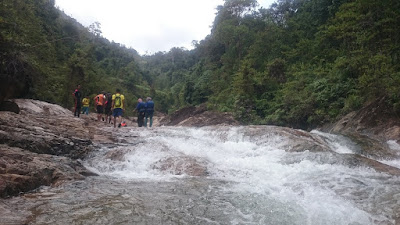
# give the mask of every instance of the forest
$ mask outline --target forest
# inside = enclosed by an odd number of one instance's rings
[[[54,0],[2,0],[0,7],[0,74],[1,100],[20,97],[32,98],[59,104],[68,108],[72,107],[73,101],[71,94],[78,83],[82,85],[84,94],[91,97],[102,91],[114,92],[118,86],[128,99],[128,112],[135,107],[137,97],[152,96],[156,103],[156,111],[170,113],[185,106],[205,104],[211,110],[230,112],[243,124],[267,124],[309,129],[334,121],[346,114],[374,101],[384,102],[394,113],[400,113],[400,1],[394,0],[278,0],[269,8],[259,8],[256,0],[225,0],[223,5],[219,6],[209,35],[200,41],[193,41],[194,49],[190,50],[177,47],[167,52],[160,52],[150,55],[140,55],[133,49],[106,39],[101,33],[101,24],[95,23],[86,28],[56,8]]]

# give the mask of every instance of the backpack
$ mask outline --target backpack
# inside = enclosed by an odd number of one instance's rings
[[[122,102],[121,97],[120,95],[116,95],[114,102],[114,107],[118,108],[122,106]]]
[[[83,105],[84,104],[85,105],[89,105],[89,99],[85,98],[82,100]]]

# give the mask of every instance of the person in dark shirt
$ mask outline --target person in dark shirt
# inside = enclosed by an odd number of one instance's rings
[[[154,106],[154,102],[153,102],[151,97],[147,97],[146,99],[145,108],[145,119],[144,126],[147,127],[147,124],[149,118],[149,127],[152,127],[153,122]]]
[[[138,120],[137,118],[138,126],[138,127],[142,127],[144,123],[145,112],[146,108],[145,104],[141,98],[140,99],[139,97],[137,106],[135,110],[137,111],[138,115]]]
[[[106,93],[106,100],[104,110],[105,117],[106,119],[106,123],[111,123],[112,107],[112,97],[111,93]]]
[[[81,102],[82,93],[80,91],[81,86],[79,85],[77,85],[77,87],[74,92],[73,94],[75,102],[74,115],[74,116],[79,117],[80,117],[81,107],[82,103]]]

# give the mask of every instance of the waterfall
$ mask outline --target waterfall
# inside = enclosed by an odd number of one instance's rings
[[[159,127],[151,129],[121,129],[115,134],[116,144],[99,144],[92,156],[83,162],[86,167],[100,175],[54,188],[43,188],[37,195],[46,197],[35,197],[35,201],[28,199],[13,199],[37,208],[32,224],[69,223],[78,224],[281,224],[334,225],[395,224],[396,216],[400,211],[400,177],[376,171],[371,167],[352,164],[352,154],[359,152],[359,147],[346,138],[317,131],[309,133],[303,131],[270,126],[216,127],[212,126],[200,128],[176,127]]]
[[[235,200],[242,199],[237,210],[245,210],[249,213],[242,216],[254,215],[257,219],[245,221],[258,224],[267,224],[269,219],[274,218],[276,223],[284,222],[289,218],[288,224],[373,224],[379,221],[385,221],[391,214],[391,208],[386,212],[374,207],[370,200],[384,198],[382,191],[385,190],[384,195],[394,194],[400,189],[396,186],[399,181],[397,177],[389,177],[366,167],[359,167],[353,168],[343,163],[335,153],[345,154],[358,152],[358,146],[344,137],[316,131],[310,132],[315,138],[323,139],[329,151],[314,152],[308,149],[298,152],[291,152],[291,136],[276,127],[211,127],[201,128],[165,127],[154,130],[141,130],[133,129],[120,139],[129,141],[130,137],[134,137],[135,141],[113,148],[125,153],[123,159],[119,161],[101,158],[107,154],[101,154],[89,161],[88,166],[103,175],[130,180],[139,179],[157,181],[170,181],[177,180],[181,182],[191,176],[183,173],[175,175],[173,164],[168,171],[156,170],[154,166],[165,158],[176,158],[193,159],[207,169],[207,175],[203,179],[209,179],[223,182],[223,190],[227,193],[233,194]],[[247,208],[254,204],[266,210],[253,212]],[[391,179],[396,185],[390,185],[380,182],[384,179]],[[258,196],[251,200],[242,196]]]

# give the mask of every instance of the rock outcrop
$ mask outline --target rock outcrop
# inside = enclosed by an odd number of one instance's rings
[[[400,144],[400,118],[386,103],[386,98],[381,99],[371,103],[359,110],[348,114],[335,123],[330,125],[326,125],[322,130],[329,132],[342,134],[349,137],[359,145],[361,146],[360,154],[365,156],[377,158],[397,158],[400,152],[393,151],[388,144],[388,141],[393,141]]]
[[[198,127],[216,125],[239,125],[239,122],[235,120],[232,114],[228,113],[224,113],[212,111],[207,110],[206,104],[203,104],[199,106],[191,106],[183,108],[166,117],[160,121],[160,125],[175,126],[193,126]]]
[[[17,114],[10,112],[0,112],[0,144],[5,144],[12,147],[19,147],[19,148],[42,154],[47,154],[63,156],[67,156],[74,159],[83,158],[92,150],[92,144],[90,137],[89,129],[85,125],[85,121],[74,117],[70,111],[65,109],[60,106],[33,100],[15,100],[21,109],[21,113]]]
[[[184,156],[180,157],[170,157],[163,159],[159,161],[153,165],[153,169],[155,169],[169,173],[175,175],[183,175],[183,174],[191,176],[205,176],[208,174],[206,165],[204,167],[204,163],[198,162],[195,158],[187,156]]]
[[[88,155],[93,149],[92,139],[95,135],[92,129],[84,119],[74,118],[71,111],[65,109],[60,106],[39,101],[24,99],[18,99],[13,101],[18,105],[21,110],[19,114],[7,111],[0,111],[0,197],[4,197],[32,190],[42,185],[53,185],[66,180],[81,179],[87,175],[94,175],[74,159],[82,159]]]
[[[14,195],[35,189],[43,185],[57,185],[65,181],[70,180],[82,179],[86,176],[94,174],[87,170],[77,161],[66,157],[62,157],[46,154],[40,154],[14,147],[10,147],[6,145],[0,145],[0,197],[5,197]]]

